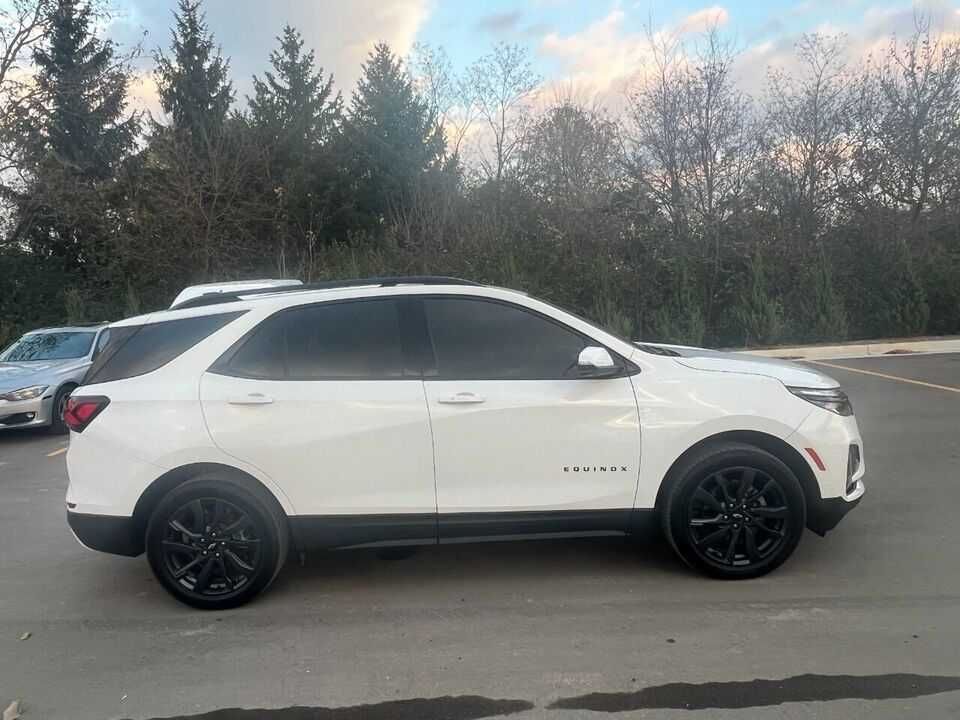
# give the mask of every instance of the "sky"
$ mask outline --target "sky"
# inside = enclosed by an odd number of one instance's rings
[[[325,73],[333,73],[337,87],[349,98],[367,53],[375,42],[383,40],[404,56],[417,41],[444,48],[458,69],[467,66],[499,40],[528,46],[535,70],[546,84],[569,88],[578,94],[606,98],[620,94],[648,66],[645,27],[690,39],[710,24],[719,25],[740,51],[739,80],[747,92],[761,93],[768,66],[789,65],[794,44],[802,32],[846,33],[852,55],[881,50],[891,33],[910,34],[917,12],[931,17],[934,27],[949,33],[960,33],[960,0],[705,0],[488,0],[479,3],[462,0],[205,0],[208,25],[230,62],[239,103],[251,92],[251,76],[263,72],[282,26],[287,22],[300,29]],[[110,36],[126,45],[140,41],[147,52],[169,45],[174,0],[112,0],[117,13],[109,28]],[[143,58],[143,74],[133,90],[141,106],[156,110],[155,89]]]

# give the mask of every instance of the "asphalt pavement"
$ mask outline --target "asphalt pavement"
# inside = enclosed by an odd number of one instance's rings
[[[9,702],[19,699],[24,720],[150,719],[259,720],[465,720],[484,717],[569,718],[952,718],[960,716],[960,355],[926,355],[826,361],[853,398],[866,446],[867,496],[825,540],[807,532],[793,558],[775,574],[749,582],[707,580],[685,569],[662,543],[604,539],[435,547],[410,552],[351,551],[312,555],[303,567],[291,561],[267,595],[245,608],[210,614],[175,603],[155,582],[144,558],[126,559],[89,552],[76,543],[64,522],[65,439],[34,432],[0,434],[0,717]]]

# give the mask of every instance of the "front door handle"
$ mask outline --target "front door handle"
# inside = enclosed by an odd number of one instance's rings
[[[438,402],[442,404],[476,404],[485,402],[485,398],[472,392],[460,392],[449,396],[440,398],[439,398]]]
[[[274,402],[273,398],[261,393],[251,393],[246,395],[237,397],[230,398],[227,402],[232,405],[266,405]]]

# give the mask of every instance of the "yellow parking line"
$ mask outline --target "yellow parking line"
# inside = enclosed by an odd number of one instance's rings
[[[49,458],[54,457],[67,452],[68,447],[64,447],[57,450],[50,452],[45,456]]]
[[[925,382],[888,374],[867,370],[857,368],[853,368],[837,364],[820,361],[808,360],[809,363],[846,371],[863,374],[920,386],[957,393],[960,393],[960,388]]]

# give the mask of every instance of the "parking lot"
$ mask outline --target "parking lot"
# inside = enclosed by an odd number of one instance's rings
[[[866,445],[867,496],[825,540],[807,533],[793,559],[771,576],[747,582],[714,582],[686,570],[661,542],[601,539],[435,547],[411,552],[360,551],[317,554],[301,566],[291,561],[271,590],[253,604],[230,612],[206,613],[178,605],[155,582],[145,561],[91,553],[77,545],[64,522],[65,439],[40,433],[0,434],[0,710],[19,698],[24,719],[187,718],[288,720],[366,718],[580,718],[603,712],[626,718],[944,718],[960,715],[960,355],[922,355],[830,361],[824,370],[839,379],[852,397]],[[234,708],[268,708],[276,711],[246,714]]]

